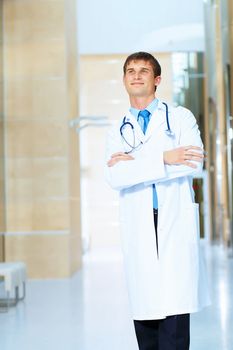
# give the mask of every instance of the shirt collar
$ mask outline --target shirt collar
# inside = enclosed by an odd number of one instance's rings
[[[153,114],[158,107],[158,103],[159,101],[156,97],[145,109],[149,111],[151,115],[150,116]],[[133,107],[132,106],[129,110],[132,115],[137,119],[138,118],[138,114],[140,110]]]

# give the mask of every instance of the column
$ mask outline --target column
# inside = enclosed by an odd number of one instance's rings
[[[227,123],[226,125],[227,113],[226,98],[227,90],[225,77],[226,75],[226,64],[228,60],[228,46],[226,45],[227,33],[225,29],[227,20],[224,10],[224,4],[225,0],[216,0],[215,6],[216,30],[216,48],[215,46],[216,54],[216,90],[218,118],[218,147],[217,160],[216,158],[218,169],[218,180],[220,192],[219,196],[218,217],[218,228],[222,235],[221,239],[226,246],[229,241],[229,203],[228,196],[229,192],[228,183],[228,173],[227,150]]]
[[[218,0],[212,1],[205,1],[206,50],[206,59],[207,79],[206,90],[207,94],[206,99],[206,142],[208,154],[207,167],[209,174],[209,198],[211,218],[212,235],[211,236],[213,240],[222,241],[227,245],[229,244],[230,231],[229,230],[229,185],[227,180],[228,176],[227,132],[227,127],[226,118],[227,110],[226,97],[227,93],[226,80],[226,65],[228,57],[225,43],[227,35],[225,28],[224,16],[224,4]]]
[[[4,191],[5,187],[4,174],[4,117],[3,94],[3,42],[2,9],[2,4],[3,6],[2,0],[0,0],[0,261],[1,263],[4,259],[4,243],[5,221],[5,204]]]
[[[232,0],[228,0],[228,4],[227,8],[229,21],[228,22],[228,27],[229,39],[228,43],[229,47],[229,84],[229,106],[230,104],[229,113],[229,131],[230,129],[228,144],[229,171],[228,175],[230,192],[229,194],[230,212],[230,231],[231,229],[230,242],[231,247],[233,250],[233,169],[232,165],[233,161],[233,4]]]
[[[28,0],[5,0],[4,5],[5,108],[6,114],[6,220],[5,257],[7,261],[20,260],[27,262],[29,276],[37,278],[68,277],[81,266],[80,198],[79,159],[78,139],[74,129],[69,128],[69,120],[78,116],[77,55],[75,0],[34,1]]]

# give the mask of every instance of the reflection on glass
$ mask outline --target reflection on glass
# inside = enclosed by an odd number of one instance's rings
[[[179,53],[174,53],[172,56],[173,78],[173,101],[175,105],[180,105],[184,106],[192,111],[196,118],[202,135],[202,139],[204,139],[204,83],[203,60],[203,53],[193,52],[181,52]],[[204,202],[203,179],[195,179],[194,182],[195,200],[200,204],[200,227],[201,237],[204,237]]]
[[[203,53],[195,52],[184,52],[182,53],[174,53],[172,56],[173,76],[174,96],[173,100],[175,105],[182,105],[186,107],[192,111],[196,117],[202,134],[204,131],[204,70],[203,59],[204,61]]]

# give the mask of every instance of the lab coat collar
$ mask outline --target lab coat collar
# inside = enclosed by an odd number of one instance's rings
[[[158,106],[154,113],[152,115],[145,135],[145,141],[149,139],[155,131],[157,129],[163,124],[166,123],[166,108],[164,104],[163,104],[161,100],[158,101]]]
[[[148,140],[152,135],[154,132],[161,124],[166,123],[166,108],[162,101],[158,99],[158,106],[154,113],[152,115],[145,135],[134,115],[133,117],[129,110],[126,116],[126,122],[130,122],[133,126],[136,134],[140,141],[144,142]]]

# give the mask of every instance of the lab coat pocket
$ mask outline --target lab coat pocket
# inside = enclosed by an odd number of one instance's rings
[[[186,206],[186,207],[184,211],[183,223],[184,223],[183,229],[186,237],[189,242],[192,243],[198,243],[199,241],[200,235],[199,216],[199,204],[197,203],[191,203]]]

